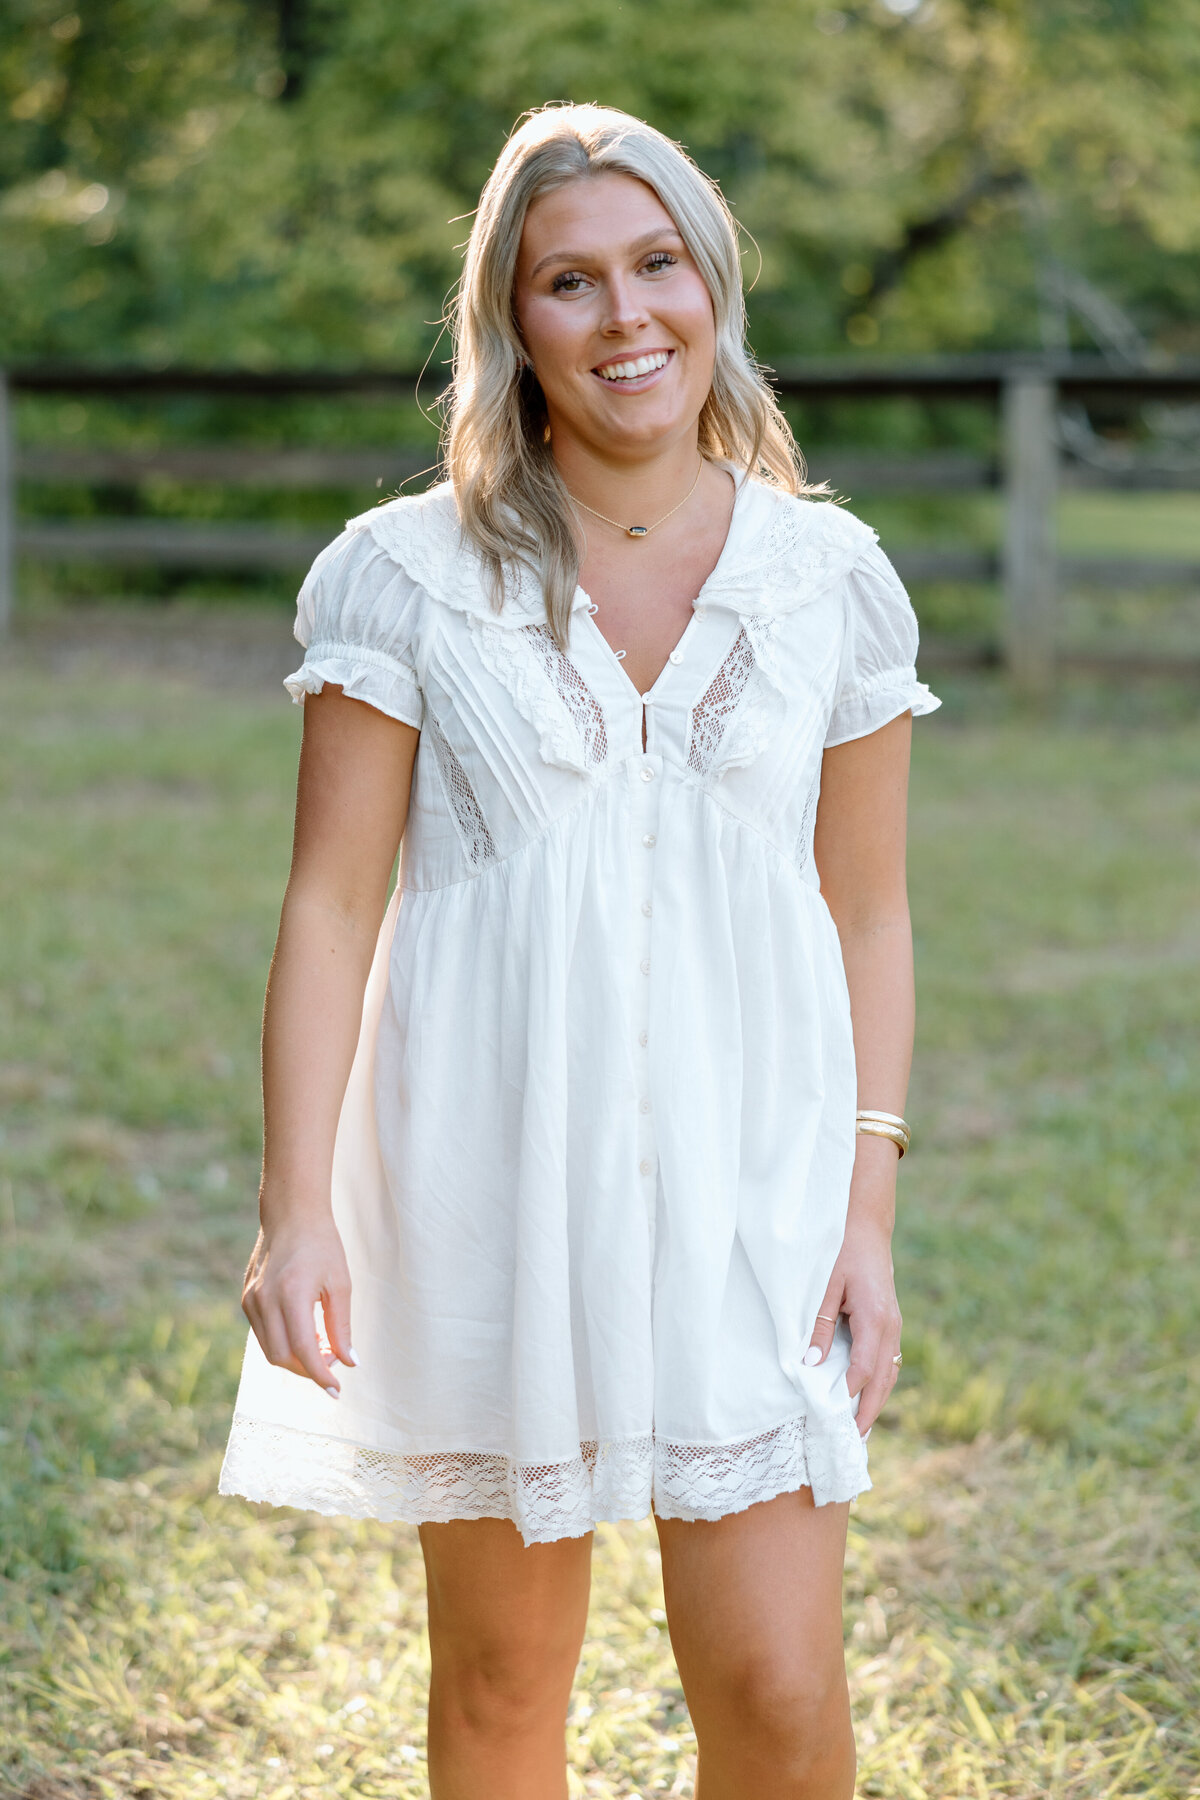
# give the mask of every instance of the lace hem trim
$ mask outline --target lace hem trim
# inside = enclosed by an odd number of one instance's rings
[[[581,1444],[577,1458],[551,1464],[523,1465],[499,1453],[472,1450],[411,1454],[388,1452],[236,1414],[218,1486],[222,1494],[333,1515],[420,1524],[487,1517],[512,1519],[527,1544],[585,1535],[599,1522],[645,1517],[652,1505],[659,1517],[711,1521],[803,1487],[811,1487],[816,1505],[849,1500],[870,1488],[866,1448],[849,1411],[822,1420],[819,1431],[801,1414],[753,1437],[719,1445],[681,1443],[647,1436]]]

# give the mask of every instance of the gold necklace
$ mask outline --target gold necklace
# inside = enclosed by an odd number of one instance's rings
[[[628,537],[637,539],[644,538],[678,511],[692,497],[704,467],[704,458],[702,457],[694,480],[688,492],[678,504],[651,525],[625,525],[601,513],[580,500],[571,493],[570,497],[574,503],[603,521],[623,531]]]

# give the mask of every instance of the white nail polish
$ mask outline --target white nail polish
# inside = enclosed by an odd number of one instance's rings
[[[348,1350],[348,1357],[350,1366],[358,1367],[360,1362],[358,1355],[351,1346]]]
[[[336,1400],[339,1396],[339,1390],[337,1386],[331,1384],[325,1388],[326,1393],[332,1398]]]
[[[817,1366],[822,1360],[822,1352],[820,1346],[813,1344],[806,1351],[802,1360],[804,1366],[811,1367]]]

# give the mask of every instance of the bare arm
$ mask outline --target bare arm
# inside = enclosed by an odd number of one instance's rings
[[[331,686],[306,700],[292,865],[268,985],[263,1028],[264,1157],[260,1195],[260,1233],[244,1280],[243,1307],[269,1360],[337,1392],[336,1376],[320,1353],[312,1315],[316,1300],[322,1303],[333,1357],[346,1364],[355,1360],[350,1339],[350,1282],[330,1203],[334,1137],[359,1031],[364,990],[386,901],[389,877],[406,820],[418,732]]]
[[[912,716],[907,713],[873,733],[825,752],[814,850],[824,894],[839,933],[850,998],[858,1079],[858,1106],[903,1115],[910,1069],[914,1022],[912,947],[905,874],[906,805]],[[846,1313],[854,1339],[849,1377],[850,1393],[861,1393],[858,1418],[860,1432],[869,1429],[895,1383],[901,1321],[895,1294],[890,1244],[895,1215],[896,1147],[885,1139],[858,1136],[844,1243],[820,1312],[831,1317]],[[824,1357],[832,1340],[833,1325],[819,1322],[812,1338]]]

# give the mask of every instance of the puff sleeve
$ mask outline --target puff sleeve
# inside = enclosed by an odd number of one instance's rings
[[[869,734],[909,709],[917,717],[939,708],[941,702],[916,676],[915,662],[918,639],[917,621],[909,598],[890,561],[876,545],[868,548],[845,577],[845,634],[837,690],[825,742],[826,749]]]
[[[425,707],[416,669],[415,646],[422,590],[377,543],[369,530],[351,527],[319,554],[300,591],[294,635],[307,651],[302,666],[284,682],[296,703],[302,703],[307,694],[319,694],[327,681],[341,686],[348,697],[364,701],[389,716],[420,729]]]

